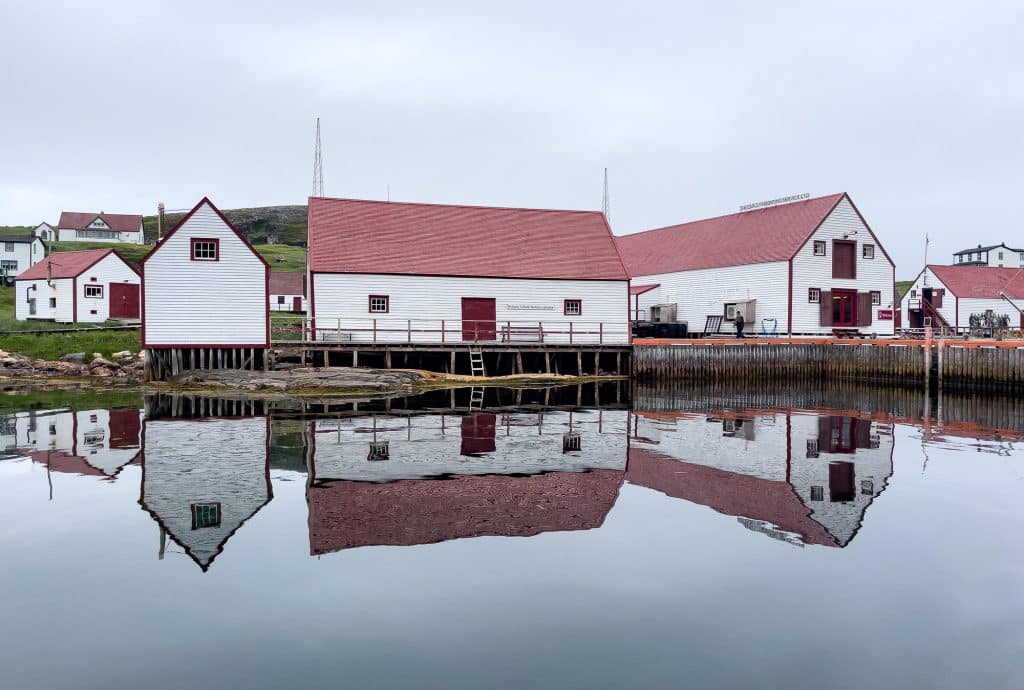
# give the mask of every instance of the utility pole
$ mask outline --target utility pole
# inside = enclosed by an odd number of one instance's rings
[[[603,199],[602,210],[606,220],[610,222],[610,200],[609,195],[608,172],[607,166],[604,170]]]

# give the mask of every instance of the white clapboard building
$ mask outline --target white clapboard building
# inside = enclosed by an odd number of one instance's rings
[[[109,319],[134,320],[139,319],[140,301],[139,289],[141,278],[137,271],[112,248],[65,252],[56,252],[19,274],[15,280],[15,315],[17,320],[39,319],[67,323],[101,323]]]
[[[143,258],[143,347],[149,350],[186,350],[195,355],[198,365],[201,349],[203,361],[215,350],[247,351],[262,350],[269,346],[269,266],[263,258],[208,199],[204,198]]]
[[[1003,268],[980,265],[927,265],[917,276],[900,301],[901,325],[906,328],[920,328],[924,327],[965,329],[970,328],[972,314],[977,320],[986,321],[986,316],[1007,317],[1009,327],[1016,328],[1024,327],[1024,270],[1017,268]]]
[[[959,266],[985,266],[999,268],[1024,268],[1024,249],[1010,247],[1004,243],[1000,244],[974,247],[962,250],[954,253],[953,264]]]
[[[729,215],[617,237],[617,243],[632,280],[631,313],[636,321],[686,321],[691,332],[702,332],[709,323],[713,332],[731,332],[737,310],[745,314],[746,333],[829,335],[843,330],[884,335],[894,334],[894,263],[847,194],[843,193],[768,206]]]
[[[269,292],[269,307],[271,311],[292,312],[300,313],[306,311],[306,292],[305,288],[306,276],[304,272],[294,272],[272,271],[270,275]]]
[[[61,214],[55,237],[50,238],[63,242],[80,241],[93,241],[142,244],[144,242],[143,223],[143,216],[138,214],[120,214],[66,211]],[[36,234],[44,232],[50,233],[53,229],[47,224],[43,223],[36,227]]]
[[[0,284],[10,284],[17,275],[37,263],[45,257],[45,246],[39,238],[33,235],[0,235]]]
[[[269,474],[269,419],[261,417],[187,419],[147,419],[143,424],[142,483],[140,505],[159,523],[161,540],[160,555],[162,559],[168,537],[181,546],[203,571],[207,570],[232,536],[273,497]]]
[[[311,198],[308,209],[311,318],[317,338],[356,342],[528,342],[594,344],[629,344],[628,278],[604,215],[597,212],[523,209]]]

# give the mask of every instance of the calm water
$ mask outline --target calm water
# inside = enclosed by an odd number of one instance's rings
[[[359,688],[1019,688],[1024,645],[1024,405],[1014,400],[928,399],[911,392],[864,390],[818,391],[634,391],[605,388],[437,393],[426,397],[333,406],[63,393],[0,396],[0,686],[14,688],[346,687]]]

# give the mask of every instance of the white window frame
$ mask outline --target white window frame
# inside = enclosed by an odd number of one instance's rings
[[[813,287],[808,289],[808,303],[820,304],[820,300],[821,292],[820,288]]]
[[[813,249],[813,256],[827,256],[827,245],[826,241],[822,240],[814,240],[812,245]]]
[[[368,298],[368,305],[369,313],[382,314],[390,313],[390,302],[389,295],[370,295]]]
[[[86,284],[84,287],[84,297],[90,299],[102,299],[104,296],[104,286],[100,284]],[[90,294],[91,291],[95,294]]]
[[[866,243],[862,245],[862,259],[875,259],[875,244]]]
[[[871,302],[872,306],[881,306],[881,291],[870,291],[871,298]]]

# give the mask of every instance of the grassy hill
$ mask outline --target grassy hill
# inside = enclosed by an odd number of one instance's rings
[[[70,242],[50,242],[51,250],[55,252],[74,251],[114,247],[128,262],[137,264],[152,248],[152,246],[127,243],[108,243],[95,241],[91,242],[81,241],[74,241]]]
[[[254,245],[270,244],[268,238],[273,239],[273,243],[295,246],[304,246],[306,242],[307,208],[304,204],[290,206],[276,206],[223,210],[224,214],[235,227]],[[157,216],[146,216],[143,221],[145,237],[148,243],[155,241],[157,232]],[[166,231],[174,227],[184,215],[183,213],[170,213],[165,216]]]
[[[897,281],[895,284],[896,296],[896,300],[898,303],[907,292],[910,288],[914,281],[912,279],[907,281]]]
[[[267,260],[273,271],[301,272],[305,270],[305,261],[306,251],[304,247],[279,244],[270,245],[262,244],[257,244],[253,247]],[[54,251],[71,251],[111,247],[116,249],[129,263],[138,264],[145,255],[152,249],[152,245],[141,245],[126,243],[81,242],[55,242],[51,244]]]
[[[28,235],[32,234],[33,228],[28,226],[0,226],[0,235]]]

